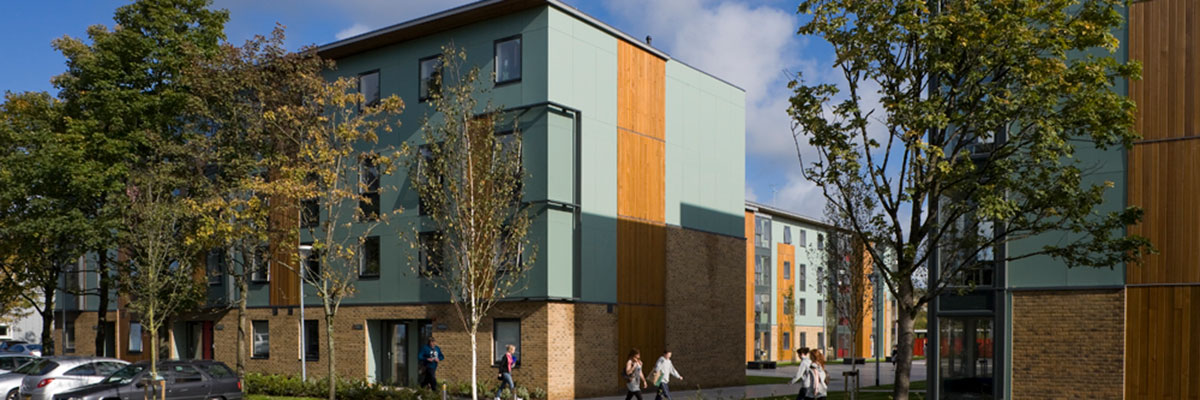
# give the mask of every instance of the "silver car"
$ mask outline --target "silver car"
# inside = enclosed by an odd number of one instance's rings
[[[110,358],[80,357],[47,357],[28,363],[13,371],[13,373],[22,375],[19,387],[15,396],[12,389],[1,385],[0,389],[7,389],[9,394],[5,400],[49,400],[56,394],[99,382],[105,377],[125,366],[128,362]],[[4,376],[0,376],[0,384],[5,384]]]
[[[17,368],[27,362],[37,358],[33,356],[21,354],[0,354],[0,373],[7,373]]]

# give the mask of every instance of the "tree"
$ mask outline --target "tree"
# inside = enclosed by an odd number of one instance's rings
[[[448,292],[458,317],[471,339],[472,399],[478,399],[477,367],[478,363],[477,336],[480,324],[496,304],[515,291],[532,264],[536,250],[530,247],[526,236],[531,223],[526,204],[522,201],[524,172],[522,165],[520,133],[514,127],[513,133],[500,135],[496,131],[502,122],[501,109],[490,104],[481,105],[479,100],[489,95],[479,78],[480,72],[477,67],[463,70],[466,53],[449,45],[443,48],[440,71],[432,85],[430,101],[435,114],[426,117],[421,129],[423,144],[415,147],[406,143],[404,149],[412,186],[418,190],[422,213],[427,215],[433,226],[418,226],[404,237],[419,253],[418,262],[410,263],[419,275]]]
[[[833,310],[834,324],[834,337],[838,335],[838,327],[845,323],[850,338],[849,355],[853,372],[857,370],[858,338],[862,331],[868,308],[873,306],[875,298],[871,277],[874,265],[863,243],[860,239],[839,227],[853,225],[848,219],[850,215],[843,213],[831,203],[825,207],[825,217],[829,225],[838,228],[828,231],[823,245],[811,250],[818,253],[817,258],[824,261],[825,274],[817,284],[826,289],[823,294]],[[857,200],[852,200],[860,210],[872,208],[871,199],[859,196]],[[851,388],[847,382],[846,390],[854,392],[850,398],[857,398],[857,386]]]
[[[373,268],[377,272],[380,265],[365,257],[370,244],[368,238],[376,227],[387,222],[398,210],[383,210],[379,195],[389,189],[381,180],[395,169],[396,151],[378,145],[378,133],[392,131],[394,117],[403,111],[404,102],[395,95],[369,102],[358,90],[356,80],[344,77],[329,82],[322,74],[333,68],[332,62],[319,58],[313,49],[305,49],[293,64],[284,63],[272,66],[295,69],[286,81],[298,101],[266,111],[263,116],[270,129],[279,132],[285,140],[280,144],[290,155],[269,166],[278,185],[274,192],[291,199],[302,199],[301,220],[311,244],[307,260],[301,260],[297,269],[305,283],[312,286],[322,303],[326,333],[329,400],[335,399],[336,384],[334,327],[337,313],[343,300],[354,295],[356,282],[360,273]],[[273,86],[281,82],[264,82]]]
[[[285,107],[299,107],[323,84],[318,77],[323,64],[310,54],[289,52],[283,47],[284,35],[282,28],[277,28],[270,37],[257,36],[241,46],[223,45],[217,56],[194,64],[185,70],[184,81],[191,88],[197,102],[192,119],[193,129],[207,134],[196,139],[207,177],[202,188],[190,200],[190,207],[200,215],[196,233],[191,240],[199,247],[222,249],[226,274],[232,277],[237,290],[232,303],[236,305],[238,323],[236,368],[240,377],[244,377],[248,323],[246,315],[249,284],[255,273],[265,273],[270,263],[275,262],[290,268],[290,260],[274,260],[268,243],[296,243],[296,226],[282,227],[280,220],[271,225],[272,199],[286,195],[291,186],[287,179],[279,179],[280,167],[295,157],[293,131],[281,129],[276,122]],[[315,110],[308,117],[314,124],[318,115]]]
[[[846,227],[865,248],[887,288],[898,300],[899,340],[894,397],[907,400],[912,356],[913,320],[920,308],[951,286],[981,285],[994,264],[1039,255],[1055,257],[1069,267],[1105,267],[1136,260],[1151,249],[1144,237],[1123,236],[1123,227],[1138,222],[1142,211],[1133,207],[1110,212],[1098,211],[1105,189],[1113,185],[1087,177],[1087,164],[1074,156],[1081,141],[1102,150],[1130,146],[1139,136],[1131,129],[1136,105],[1113,90],[1120,81],[1139,78],[1139,65],[1114,60],[1119,42],[1111,33],[1121,25],[1122,0],[1004,1],[884,0],[803,0],[797,10],[811,18],[798,29],[800,34],[821,36],[832,45],[846,94],[831,84],[807,85],[800,76],[788,85],[794,91],[789,110],[798,147],[803,140],[816,149],[817,158],[802,166],[805,176],[821,188],[827,200],[852,222]],[[1047,238],[1038,249],[1020,254],[995,251],[1003,244],[1035,237]],[[879,206],[873,211],[860,210],[842,194],[859,185]],[[882,100],[873,111],[864,100],[864,92],[876,90]],[[894,269],[881,266],[885,253],[892,255]]]
[[[228,18],[228,12],[208,9],[209,0],[140,0],[115,9],[113,29],[98,25],[87,28],[88,41],[65,36],[54,41],[52,45],[66,57],[67,71],[52,80],[58,89],[68,130],[82,136],[85,150],[79,162],[88,166],[77,170],[74,179],[87,182],[88,194],[72,205],[90,220],[90,234],[82,243],[97,254],[99,311],[108,310],[113,282],[111,251],[115,248],[122,225],[125,202],[123,198],[129,173],[136,165],[155,161],[148,157],[153,137],[174,135],[180,133],[190,95],[180,82],[182,70],[193,63],[199,55],[214,52],[223,36],[223,27]],[[105,336],[116,334],[106,331],[107,312],[98,312],[96,350],[104,349]]]

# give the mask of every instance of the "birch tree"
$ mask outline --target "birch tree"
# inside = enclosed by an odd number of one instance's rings
[[[426,117],[421,128],[421,146],[405,145],[404,152],[413,187],[418,191],[422,213],[428,216],[430,224],[420,225],[403,237],[418,251],[417,262],[411,263],[418,274],[448,293],[460,323],[464,326],[471,340],[471,371],[472,399],[478,399],[478,334],[481,323],[497,303],[516,291],[533,262],[534,251],[526,236],[531,225],[527,204],[523,202],[522,138],[515,127],[509,133],[498,135],[503,122],[502,109],[480,99],[487,99],[490,93],[480,75],[479,67],[465,68],[465,51],[449,46],[443,48],[440,70],[431,81],[430,105],[434,113]]]

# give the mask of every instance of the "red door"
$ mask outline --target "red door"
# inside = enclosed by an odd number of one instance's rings
[[[202,339],[201,343],[202,353],[202,358],[206,360],[212,360],[214,356],[213,353],[213,321],[204,321],[202,328]]]

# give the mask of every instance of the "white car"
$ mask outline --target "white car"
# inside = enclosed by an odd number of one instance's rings
[[[0,375],[0,389],[6,393],[5,400],[50,400],[56,394],[99,382],[109,375],[125,366],[128,362],[116,359],[91,357],[48,357],[37,359],[25,364],[8,374]]]
[[[21,354],[0,354],[0,373],[7,373],[32,360],[37,359],[34,356]]]

